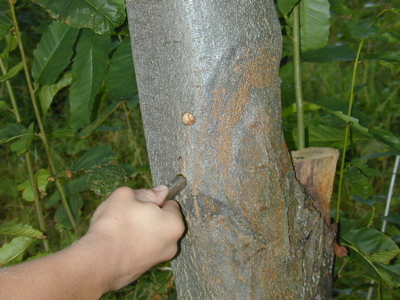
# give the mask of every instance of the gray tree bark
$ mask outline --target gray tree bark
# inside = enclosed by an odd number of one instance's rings
[[[188,231],[181,242],[181,251],[173,263],[179,299],[327,299],[331,298],[332,237],[328,226],[295,178],[292,163],[281,132],[281,115],[279,65],[281,50],[280,28],[273,0],[126,0],[141,107],[154,184],[164,184],[178,174],[183,174],[189,183],[179,199],[187,224]]]

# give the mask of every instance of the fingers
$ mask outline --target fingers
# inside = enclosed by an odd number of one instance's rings
[[[160,206],[168,194],[168,187],[164,185],[161,185],[156,187],[151,190],[145,189],[134,190],[135,197],[138,201],[155,203],[156,205]]]

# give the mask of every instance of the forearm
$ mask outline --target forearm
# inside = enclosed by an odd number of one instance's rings
[[[12,267],[8,268],[0,269],[0,299],[92,299],[96,299],[100,298],[102,294],[108,291],[112,281],[112,277],[111,268],[109,264],[112,253],[107,253],[113,249],[106,245],[102,245],[101,241],[96,240],[91,236],[85,236],[74,244],[63,251],[35,260]]]

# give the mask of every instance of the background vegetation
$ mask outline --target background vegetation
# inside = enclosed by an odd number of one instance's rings
[[[63,0],[8,0],[0,0],[0,170],[0,232],[3,246],[0,250],[0,265],[10,264],[60,250],[84,234],[92,213],[99,203],[116,187],[124,184],[135,188],[152,186],[138,104],[138,98],[123,0],[108,1],[110,7],[89,6],[86,1],[72,1],[67,5]],[[281,19],[284,44],[281,72],[282,81],[283,127],[289,148],[293,150],[303,146],[327,146],[340,149],[343,159],[338,167],[337,188],[332,200],[332,218],[340,222],[340,242],[349,249],[349,256],[335,259],[335,297],[348,299],[359,298],[400,299],[400,271],[400,195],[394,191],[389,216],[384,213],[396,156],[400,154],[400,97],[400,34],[399,1],[379,1],[301,0],[276,1]],[[118,292],[105,295],[104,299],[176,299],[173,277],[167,262],[154,268],[137,282]],[[296,51],[296,27],[301,40]]]

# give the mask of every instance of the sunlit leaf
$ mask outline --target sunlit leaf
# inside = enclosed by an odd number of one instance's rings
[[[14,224],[16,225],[8,225],[0,226],[0,234],[3,234],[16,236],[20,236],[38,239],[42,239],[45,238],[45,237],[42,232],[31,227],[31,226],[19,224]]]
[[[312,49],[318,49],[323,47],[327,44],[329,35],[330,21],[330,10],[329,12],[330,5],[328,0],[302,0],[300,3],[300,25],[301,47],[302,52]]]
[[[117,27],[123,23],[126,17],[125,4],[124,0],[32,0],[36,3],[40,5],[54,18],[60,22],[64,22],[73,27],[80,28],[90,28],[98,34],[110,33]]]
[[[41,196],[42,197],[46,196],[46,188],[48,183],[48,179],[50,176],[49,172],[45,169],[40,169],[36,174],[36,182],[38,190]],[[32,202],[35,200],[34,197],[34,191],[32,190],[32,186],[30,180],[28,180],[23,183],[17,186],[17,190],[22,191],[22,195],[23,199],[27,201]]]
[[[21,61],[20,63],[11,68],[5,75],[1,76],[0,77],[0,82],[2,82],[10,79],[16,76],[23,68],[23,64]]]
[[[118,47],[113,56],[110,62],[110,66],[109,70],[107,74],[107,85],[108,93],[111,98],[124,99],[133,97],[138,92],[132,54],[130,39],[127,36]]]
[[[0,249],[0,265],[3,265],[8,263],[25,251],[27,248],[35,242],[35,239],[34,239],[27,237],[16,237],[10,242],[3,245]]]
[[[32,75],[37,83],[49,85],[56,81],[61,73],[70,63],[70,59],[73,54],[73,46],[77,37],[79,30],[68,25],[54,21],[53,21],[46,32],[42,36],[41,40],[33,52],[34,58],[32,66]]]
[[[83,30],[77,46],[77,53],[71,70],[72,76],[72,84],[70,88],[70,102],[71,116],[70,120],[72,129],[77,129],[89,124],[94,101],[99,88],[105,77],[108,60],[108,54],[111,43],[110,37],[96,34],[90,30]]]

